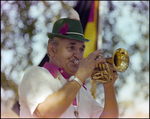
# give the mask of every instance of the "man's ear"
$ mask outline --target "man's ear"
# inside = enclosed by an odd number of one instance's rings
[[[47,48],[47,52],[49,56],[50,58],[50,56],[53,57],[55,56],[56,51],[56,47],[51,43],[49,43]]]

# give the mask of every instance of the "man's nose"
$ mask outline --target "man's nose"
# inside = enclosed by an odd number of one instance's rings
[[[79,52],[81,51],[76,50],[74,53],[74,57],[78,59],[81,59],[83,57],[83,53]]]

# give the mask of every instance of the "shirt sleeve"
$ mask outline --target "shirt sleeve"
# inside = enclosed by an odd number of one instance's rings
[[[95,118],[99,118],[103,111],[103,107],[95,100],[92,98],[92,107],[91,112],[92,110],[91,115],[90,117]]]
[[[99,118],[101,115],[103,111],[103,108],[100,103],[99,103],[95,100],[91,94],[91,93],[87,88],[86,92],[86,96],[89,96],[87,97],[89,101],[87,102],[90,103],[86,105],[90,105],[90,107],[86,106],[86,107],[89,111],[90,115],[89,113],[90,118]],[[85,93],[85,90],[84,91]],[[85,99],[84,98],[84,100],[85,100]]]
[[[44,101],[48,95],[49,95],[53,93],[57,90],[58,90],[58,83],[60,83],[56,81],[59,81],[52,77],[52,76],[46,69],[42,67],[35,66],[31,68],[30,68],[26,71],[20,84],[19,87],[20,98],[22,98],[23,102],[24,100],[29,109],[31,113],[31,115],[33,114],[38,104]]]

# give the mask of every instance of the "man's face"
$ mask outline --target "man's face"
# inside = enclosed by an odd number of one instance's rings
[[[85,47],[85,43],[84,42],[70,39],[64,39],[66,38],[60,40],[58,45],[54,48],[56,48],[56,52],[55,53],[53,63],[56,65],[61,68],[65,68],[64,69],[68,75],[69,76],[74,75],[76,72],[78,68],[78,64],[77,66],[74,62],[75,59],[76,61],[76,59],[80,61],[83,57]]]

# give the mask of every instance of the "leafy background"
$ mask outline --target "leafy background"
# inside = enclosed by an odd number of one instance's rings
[[[1,1],[1,108],[12,108],[17,113],[17,107],[13,108],[18,100],[18,86],[20,82],[25,70],[31,66],[38,65],[45,55],[46,54],[46,50],[48,38],[46,37],[47,32],[51,32],[53,23],[58,19],[69,15],[69,7],[74,7],[78,1],[10,1]],[[101,1],[102,9],[102,34],[102,49],[104,52],[104,57],[109,54],[111,57],[115,50],[120,47],[125,49],[128,51],[130,58],[130,64],[127,70],[123,73],[119,73],[119,77],[115,84],[116,91],[116,95],[119,107],[119,117],[149,117],[149,1]],[[97,83],[96,100],[103,105],[104,103],[104,97],[102,84]],[[87,79],[86,85],[90,90],[90,83]],[[99,49],[101,44],[98,44]]]

